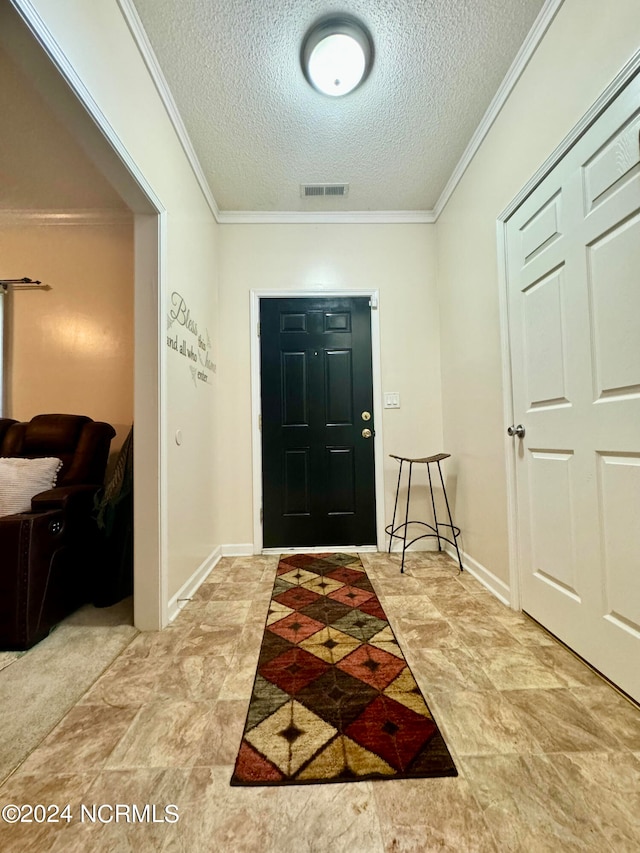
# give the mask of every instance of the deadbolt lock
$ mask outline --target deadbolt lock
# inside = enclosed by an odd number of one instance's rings
[[[363,421],[369,421],[371,418],[371,413],[367,411],[363,411],[361,415]]]
[[[367,439],[371,438],[373,433],[370,429],[366,428],[362,430],[362,437],[366,439]]]

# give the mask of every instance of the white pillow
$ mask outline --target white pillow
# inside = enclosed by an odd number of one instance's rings
[[[46,457],[33,459],[1,457],[0,462],[0,516],[30,511],[32,497],[51,488],[55,485],[58,473],[62,465],[62,461],[56,458]]]

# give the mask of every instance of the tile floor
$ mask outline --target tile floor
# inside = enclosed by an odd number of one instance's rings
[[[640,713],[530,620],[506,608],[443,554],[409,555],[404,577],[400,575],[398,557],[363,553],[362,558],[410,664],[452,752],[460,775],[455,778],[264,788],[230,788],[229,781],[242,732],[277,561],[277,557],[224,558],[170,628],[160,633],[138,635],[0,790],[0,804],[70,804],[70,822],[0,825],[0,849],[6,853],[112,853],[164,851],[170,853],[391,853],[433,851],[555,851],[640,851]],[[128,823],[125,812],[115,821],[115,804],[156,805],[156,822]],[[80,820],[80,803],[87,808],[104,804],[103,823]],[[178,806],[179,821],[163,822],[165,804]]]

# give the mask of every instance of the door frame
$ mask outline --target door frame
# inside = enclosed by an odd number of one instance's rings
[[[301,299],[306,298],[369,298],[371,307],[371,334],[373,401],[375,432],[374,452],[376,515],[376,546],[359,547],[360,551],[377,550],[384,539],[384,494],[382,412],[381,356],[380,351],[380,302],[378,289],[340,289],[317,287],[310,289],[254,289],[250,290],[251,392],[252,465],[253,502],[253,553],[258,554],[275,549],[263,549],[263,531],[261,518],[262,500],[262,448],[260,424],[261,402],[260,339],[259,335],[260,301],[267,298]],[[316,548],[292,548],[283,550],[302,552],[344,550],[349,546],[334,548],[320,546]]]
[[[598,98],[504,210],[499,215],[496,223],[498,276],[503,388],[504,436],[506,471],[510,606],[516,610],[521,610],[521,578],[522,574],[521,543],[517,497],[517,474],[516,461],[517,443],[506,435],[507,424],[514,424],[513,379],[511,368],[511,349],[509,327],[508,295],[509,275],[507,256],[507,232],[508,220],[595,122],[622,91],[640,71],[640,50],[638,50]]]
[[[134,476],[136,484],[134,499],[134,625],[141,631],[162,630],[169,622],[168,595],[168,506],[166,403],[166,348],[164,344],[164,308],[168,286],[166,278],[168,249],[167,212],[148,180],[94,99],[77,71],[29,0],[11,0],[12,4],[33,36],[86,111],[88,120],[94,122],[119,161],[117,168],[118,190],[133,213],[134,265],[134,355],[132,367],[134,378]]]

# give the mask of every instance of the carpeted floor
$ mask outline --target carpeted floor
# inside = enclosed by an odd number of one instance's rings
[[[280,560],[271,600],[245,729],[231,785],[294,784],[451,776],[457,775],[450,753],[407,664],[359,557],[353,554],[288,555]]]
[[[2,652],[0,658],[0,782],[8,777],[42,741],[102,673],[117,657],[138,633],[132,624],[132,598],[110,607],[97,609],[89,604],[81,608],[62,622],[43,640],[26,652]]]
[[[9,666],[19,659],[24,653],[19,651],[0,651],[0,671],[1,671]]]

